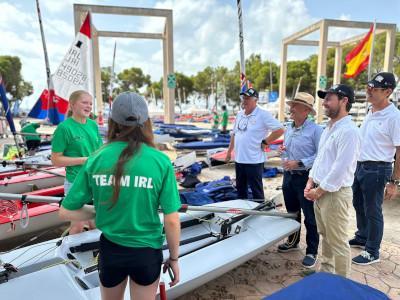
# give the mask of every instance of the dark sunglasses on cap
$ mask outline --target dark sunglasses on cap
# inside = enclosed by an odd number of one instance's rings
[[[242,95],[250,97],[254,97],[258,98],[258,93],[255,89],[251,88],[250,88],[244,92],[240,93],[240,95]]]

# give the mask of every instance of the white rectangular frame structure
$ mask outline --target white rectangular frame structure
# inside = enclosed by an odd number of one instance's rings
[[[74,14],[75,34],[79,31],[80,26],[87,12],[94,14],[105,14],[122,15],[152,17],[161,17],[165,18],[164,33],[158,33],[123,32],[111,31],[98,31],[92,24],[93,52],[94,82],[97,110],[102,106],[101,73],[99,54],[99,37],[117,37],[143,39],[161,39],[163,43],[163,87],[164,109],[164,121],[168,123],[174,123],[175,89],[168,88],[167,83],[167,75],[174,73],[173,38],[173,11],[168,9],[137,8],[132,7],[109,6],[78,4],[74,4]]]
[[[287,69],[287,54],[289,45],[312,46],[318,46],[318,59],[315,97],[317,106],[316,109],[317,114],[316,119],[319,124],[323,120],[322,101],[318,101],[317,91],[319,88],[319,78],[326,75],[326,65],[327,51],[328,47],[335,47],[335,60],[333,84],[339,84],[341,79],[341,70],[342,52],[343,46],[357,42],[363,38],[365,34],[360,35],[338,42],[329,42],[328,37],[329,27],[356,28],[369,29],[373,22],[344,21],[344,20],[323,19],[305,28],[282,40],[281,61],[279,95],[279,110],[278,117],[280,121],[284,121],[285,111],[286,85]],[[386,32],[386,40],[384,62],[383,70],[391,73],[393,66],[393,59],[395,47],[396,24],[384,23],[376,23],[376,34]],[[320,37],[319,41],[301,40],[301,38],[315,31],[320,31]]]

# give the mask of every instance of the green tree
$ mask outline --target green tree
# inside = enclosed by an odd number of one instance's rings
[[[3,79],[6,91],[12,95],[12,99],[9,99],[12,101],[17,99],[21,99],[32,94],[33,90],[31,83],[24,81],[21,72],[22,65],[19,57],[15,56],[0,56],[0,73]]]
[[[108,101],[110,94],[110,87],[111,71],[111,67],[102,67],[101,69],[101,73],[102,91],[102,100],[104,103],[108,102]]]
[[[208,109],[208,100],[212,90],[212,84],[214,81],[215,72],[213,68],[209,66],[204,69],[204,70],[199,72],[193,77],[193,81],[194,85],[193,84],[194,91],[198,92],[201,95],[206,98],[206,106]]]
[[[307,92],[313,94],[315,90],[315,78],[311,72],[311,65],[309,61],[305,60],[298,60],[296,61],[289,61],[287,65],[287,81],[286,92],[289,98],[293,97],[297,88],[299,84],[300,86],[299,91]]]
[[[150,85],[151,83],[150,77],[149,75],[145,75],[141,69],[140,68],[132,67],[133,68],[123,70],[122,72],[117,75],[119,76],[117,76],[120,81],[120,90],[125,91],[131,91],[138,92],[138,89],[146,85]]]
[[[261,70],[263,65],[260,54],[252,54],[248,59],[247,58],[245,63],[246,67],[246,78],[253,84],[255,84],[256,80],[256,79],[259,75],[260,70]],[[255,85],[254,88],[259,89],[259,87]]]
[[[185,103],[187,102],[187,98],[193,91],[194,87],[194,83],[192,78],[187,76],[182,73],[178,72],[175,72],[176,78],[176,83],[177,85],[175,91],[175,96],[177,101],[181,100],[181,103]]]
[[[240,103],[239,90],[240,92],[240,78],[239,65],[237,62],[237,67],[235,67],[235,69],[228,71],[225,77],[225,81],[226,95],[227,99],[234,103]]]
[[[272,90],[277,91],[278,89],[278,82],[279,68],[277,64],[268,61],[264,61],[266,62],[263,62],[259,70],[257,75],[254,79],[254,84],[255,88],[261,91],[266,89],[270,90],[271,88],[270,70],[271,68],[272,74]]]
[[[151,97],[153,98],[154,97],[157,104],[157,99],[163,98],[162,97],[163,82],[162,77],[158,82],[156,81],[151,83],[147,88],[147,94]]]

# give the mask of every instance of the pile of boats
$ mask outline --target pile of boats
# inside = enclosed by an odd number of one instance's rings
[[[7,193],[20,194],[26,196],[64,196],[64,188],[63,184],[65,175],[65,169],[52,167],[49,163],[33,163],[24,161],[12,162],[12,164],[21,166],[21,168],[12,169],[0,166],[0,170],[5,169],[0,172],[0,193]],[[0,242],[5,240],[18,238],[23,235],[27,235],[47,229],[60,226],[65,223],[58,218],[58,205],[43,203],[31,203],[27,201],[15,201],[5,200],[0,198]],[[11,162],[3,162],[5,166]],[[38,165],[42,166],[39,169]]]

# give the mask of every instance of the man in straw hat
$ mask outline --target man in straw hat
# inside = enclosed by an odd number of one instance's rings
[[[308,180],[309,172],[313,164],[317,151],[320,137],[324,129],[307,118],[309,114],[315,115],[314,104],[314,96],[304,92],[300,92],[295,95],[293,100],[286,102],[289,106],[290,118],[293,122],[286,129],[284,137],[284,144],[280,151],[283,161],[284,175],[282,188],[287,211],[293,213],[298,213],[298,217],[297,221],[301,223],[301,210],[303,211],[306,230],[306,244],[307,242],[306,254],[301,264],[307,268],[311,268],[315,266],[317,256],[319,240],[313,207],[313,203],[305,199],[304,194],[304,189]],[[286,252],[299,250],[300,230],[287,237],[289,238],[286,242],[278,246],[278,252]]]
[[[350,277],[351,256],[347,233],[347,229],[349,222],[349,213],[352,202],[352,185],[361,143],[359,129],[351,119],[349,112],[354,101],[354,92],[352,88],[343,84],[332,86],[328,91],[318,91],[318,96],[323,99],[324,113],[331,119],[321,136],[317,154],[311,170],[304,194],[307,199],[314,202],[314,210],[318,231],[322,238],[321,271],[337,274],[346,277]]]

